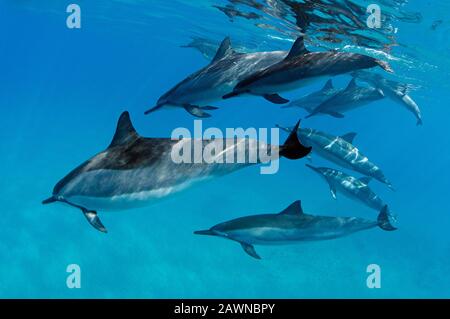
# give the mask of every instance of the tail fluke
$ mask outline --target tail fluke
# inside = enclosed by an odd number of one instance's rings
[[[291,159],[299,159],[304,157],[308,155],[311,151],[313,147],[307,147],[301,144],[298,138],[297,131],[299,127],[300,122],[299,120],[290,133],[284,144],[280,148],[280,155],[286,158]]]
[[[382,229],[386,231],[393,231],[397,229],[397,228],[392,225],[391,222],[391,216],[389,212],[388,207],[389,206],[385,205],[380,212],[377,219],[378,223],[378,226]]]

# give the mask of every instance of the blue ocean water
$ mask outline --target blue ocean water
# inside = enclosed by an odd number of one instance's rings
[[[258,1],[262,6],[250,10],[249,1],[167,1],[161,0],[139,1],[77,1],[82,11],[82,29],[69,29],[66,25],[66,1],[23,1],[1,0],[0,5],[0,106],[0,166],[2,170],[0,181],[0,297],[51,298],[216,298],[371,298],[450,297],[450,238],[449,191],[450,135],[448,131],[449,69],[449,4],[444,1],[383,1],[382,9],[393,14],[389,24],[398,29],[384,37],[382,32],[375,37],[391,41],[390,59],[398,80],[406,81],[420,87],[411,93],[423,113],[423,126],[416,126],[413,116],[388,98],[347,114],[344,119],[321,117],[304,120],[301,124],[338,135],[357,131],[355,144],[382,168],[395,187],[395,193],[376,181],[371,186],[389,205],[398,218],[398,230],[390,233],[374,229],[336,240],[275,247],[256,246],[262,260],[252,259],[235,243],[221,239],[194,236],[192,231],[206,228],[223,221],[246,215],[280,211],[296,199],[301,199],[306,212],[319,215],[354,216],[376,219],[376,212],[338,195],[338,201],[332,200],[327,184],[304,166],[306,160],[280,161],[280,171],[274,175],[261,175],[255,166],[193,187],[146,208],[100,214],[109,231],[106,235],[93,229],[78,210],[60,205],[41,205],[41,201],[51,195],[54,184],[75,167],[109,145],[120,113],[128,109],[139,134],[151,137],[168,137],[176,126],[192,128],[194,118],[181,109],[156,112],[147,116],[142,115],[166,91],[185,77],[209,63],[197,50],[179,47],[196,35],[218,43],[227,35],[238,46],[252,51],[290,49],[295,31],[293,17],[269,14],[269,2]],[[292,125],[307,113],[297,108],[283,109],[255,96],[217,102],[220,109],[202,123],[204,127],[272,127],[276,124]],[[368,289],[366,266],[374,263],[381,266],[382,286],[378,289]],[[257,21],[238,16],[231,19],[213,5],[259,12],[262,17]],[[77,263],[81,269],[81,289],[68,289],[66,266]],[[317,83],[285,95],[294,98],[319,89],[324,83]],[[353,44],[315,41],[316,45],[340,47]],[[336,79],[337,86],[344,86],[350,77],[342,76]],[[315,156],[314,165],[335,166]],[[272,29],[258,27],[257,23],[271,25]],[[287,11],[280,0],[280,12]],[[356,1],[364,6],[372,2]]]

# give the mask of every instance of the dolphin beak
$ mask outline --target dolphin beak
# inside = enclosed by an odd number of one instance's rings
[[[47,199],[42,201],[42,204],[48,204],[56,202],[58,200],[53,196]]]
[[[318,173],[320,173],[320,171],[315,167],[309,164],[305,164],[305,166],[309,167],[309,168]]]
[[[146,115],[155,111],[161,108],[164,104],[159,104],[150,109],[144,112],[145,116]]]
[[[202,230],[200,231],[195,231],[194,234],[199,235],[204,235],[215,236],[217,235],[214,231],[210,230]]]

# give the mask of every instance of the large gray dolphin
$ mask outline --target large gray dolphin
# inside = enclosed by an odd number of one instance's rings
[[[393,189],[391,182],[385,177],[383,172],[379,167],[369,160],[369,158],[359,151],[359,149],[352,144],[356,134],[352,132],[341,136],[336,136],[317,130],[309,128],[301,128],[297,130],[299,137],[305,145],[312,147],[314,153],[340,166],[360,173],[364,175],[369,176],[385,184],[390,188]],[[287,132],[292,132],[292,128],[286,128],[276,125]]]
[[[286,105],[282,106],[282,108],[299,107],[304,109],[309,112],[312,112],[316,107],[336,94],[342,90],[334,88],[331,78],[326,83],[321,90],[309,94]]]
[[[179,107],[183,108],[191,114],[197,117],[208,117],[211,115],[204,111],[217,109],[210,105],[210,103],[221,99],[224,94],[229,92],[239,81],[260,70],[264,69],[273,64],[280,61],[286,56],[288,52],[284,51],[263,52],[249,53],[237,53],[232,49],[230,40],[227,36],[222,42],[215,56],[209,65],[192,74],[182,81],[159,98],[156,106],[145,112],[147,114],[163,107]]]
[[[378,211],[382,209],[386,204],[379,196],[372,191],[368,184],[370,183],[372,177],[366,177],[356,178],[338,170],[324,167],[315,167],[306,163],[306,166],[310,168],[324,178],[327,182],[329,186],[331,194],[334,199],[337,199],[337,193],[338,191],[348,198],[362,203],[369,207]]]
[[[410,91],[412,86],[407,84],[399,83],[400,82],[385,79],[384,77],[378,74],[370,72],[364,71],[359,71],[351,74],[355,77],[372,85],[379,90],[381,90],[386,96],[390,98],[395,102],[401,105],[414,115],[417,120],[416,125],[423,125],[421,112],[419,107],[415,101],[409,96]]]
[[[61,202],[80,209],[88,220],[94,227],[103,232],[107,232],[97,214],[96,210],[119,210],[143,206],[157,199],[162,198],[187,187],[196,182],[227,174],[248,166],[283,157],[291,159],[298,159],[307,155],[312,150],[301,145],[296,134],[291,134],[282,146],[269,145],[251,138],[201,140],[197,139],[145,138],[138,135],[131,122],[128,112],[124,112],[120,117],[114,137],[108,148],[94,156],[76,168],[56,184],[51,197],[42,203],[46,204],[56,202]],[[189,152],[195,156],[195,151],[199,146],[202,151],[201,158],[183,162],[174,159],[173,152]],[[245,152],[245,158],[239,162],[227,159],[234,159],[243,148]],[[248,156],[252,152],[257,155],[254,161]]]
[[[295,42],[292,48],[286,58],[279,62],[263,70],[256,72],[238,83],[231,93],[225,94],[224,99],[243,94],[251,94],[261,96],[274,103],[283,104],[290,101],[281,97],[278,93],[296,89],[308,85],[313,81],[319,80],[325,77],[329,77],[354,71],[379,66],[387,71],[392,72],[392,70],[387,63],[365,55],[360,54],[334,51],[320,52],[310,52],[305,48],[303,38],[299,37]]]
[[[387,205],[380,212],[377,221],[373,221],[355,217],[342,217],[320,216],[305,214],[302,209],[300,201],[296,201],[281,212],[277,214],[268,214],[249,216],[236,219],[219,224],[207,230],[197,231],[194,234],[215,236],[225,238],[240,243],[246,253],[257,259],[261,259],[259,255],[257,254],[253,245],[271,245],[294,244],[299,242],[325,240],[338,238],[375,227],[379,227],[384,230],[389,231],[397,229],[390,223]]]
[[[349,83],[346,88],[331,97],[312,110],[306,118],[321,114],[325,114],[340,118],[344,117],[343,113],[363,106],[373,102],[384,98],[384,94],[381,90],[371,87],[361,87],[356,84],[356,80],[354,77]]]

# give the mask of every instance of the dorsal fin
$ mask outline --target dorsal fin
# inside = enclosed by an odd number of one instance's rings
[[[234,53],[234,49],[233,51],[231,44],[231,41],[229,37],[226,37],[221,43],[214,57],[211,62],[212,63],[216,62],[228,55]]]
[[[345,134],[341,136],[341,138],[348,142],[352,144],[355,137],[356,137],[357,133],[353,132],[352,132]]]
[[[356,78],[352,78],[352,79],[348,84],[345,90],[353,89],[353,88],[357,87],[356,80]]]
[[[303,211],[301,206],[301,202],[302,201],[298,200],[294,202],[289,206],[281,212],[280,211],[279,215],[302,215],[303,213]]]
[[[121,115],[118,121],[117,128],[111,143],[109,147],[111,147],[131,142],[139,138],[139,136],[131,122],[129,113],[126,111],[121,114]]]
[[[288,60],[304,54],[309,53],[309,52],[305,47],[304,42],[304,38],[300,36],[297,39],[294,43],[291,49],[285,59]]]
[[[329,79],[326,83],[322,89],[322,91],[325,91],[330,90],[334,88],[333,86],[332,79]]]

